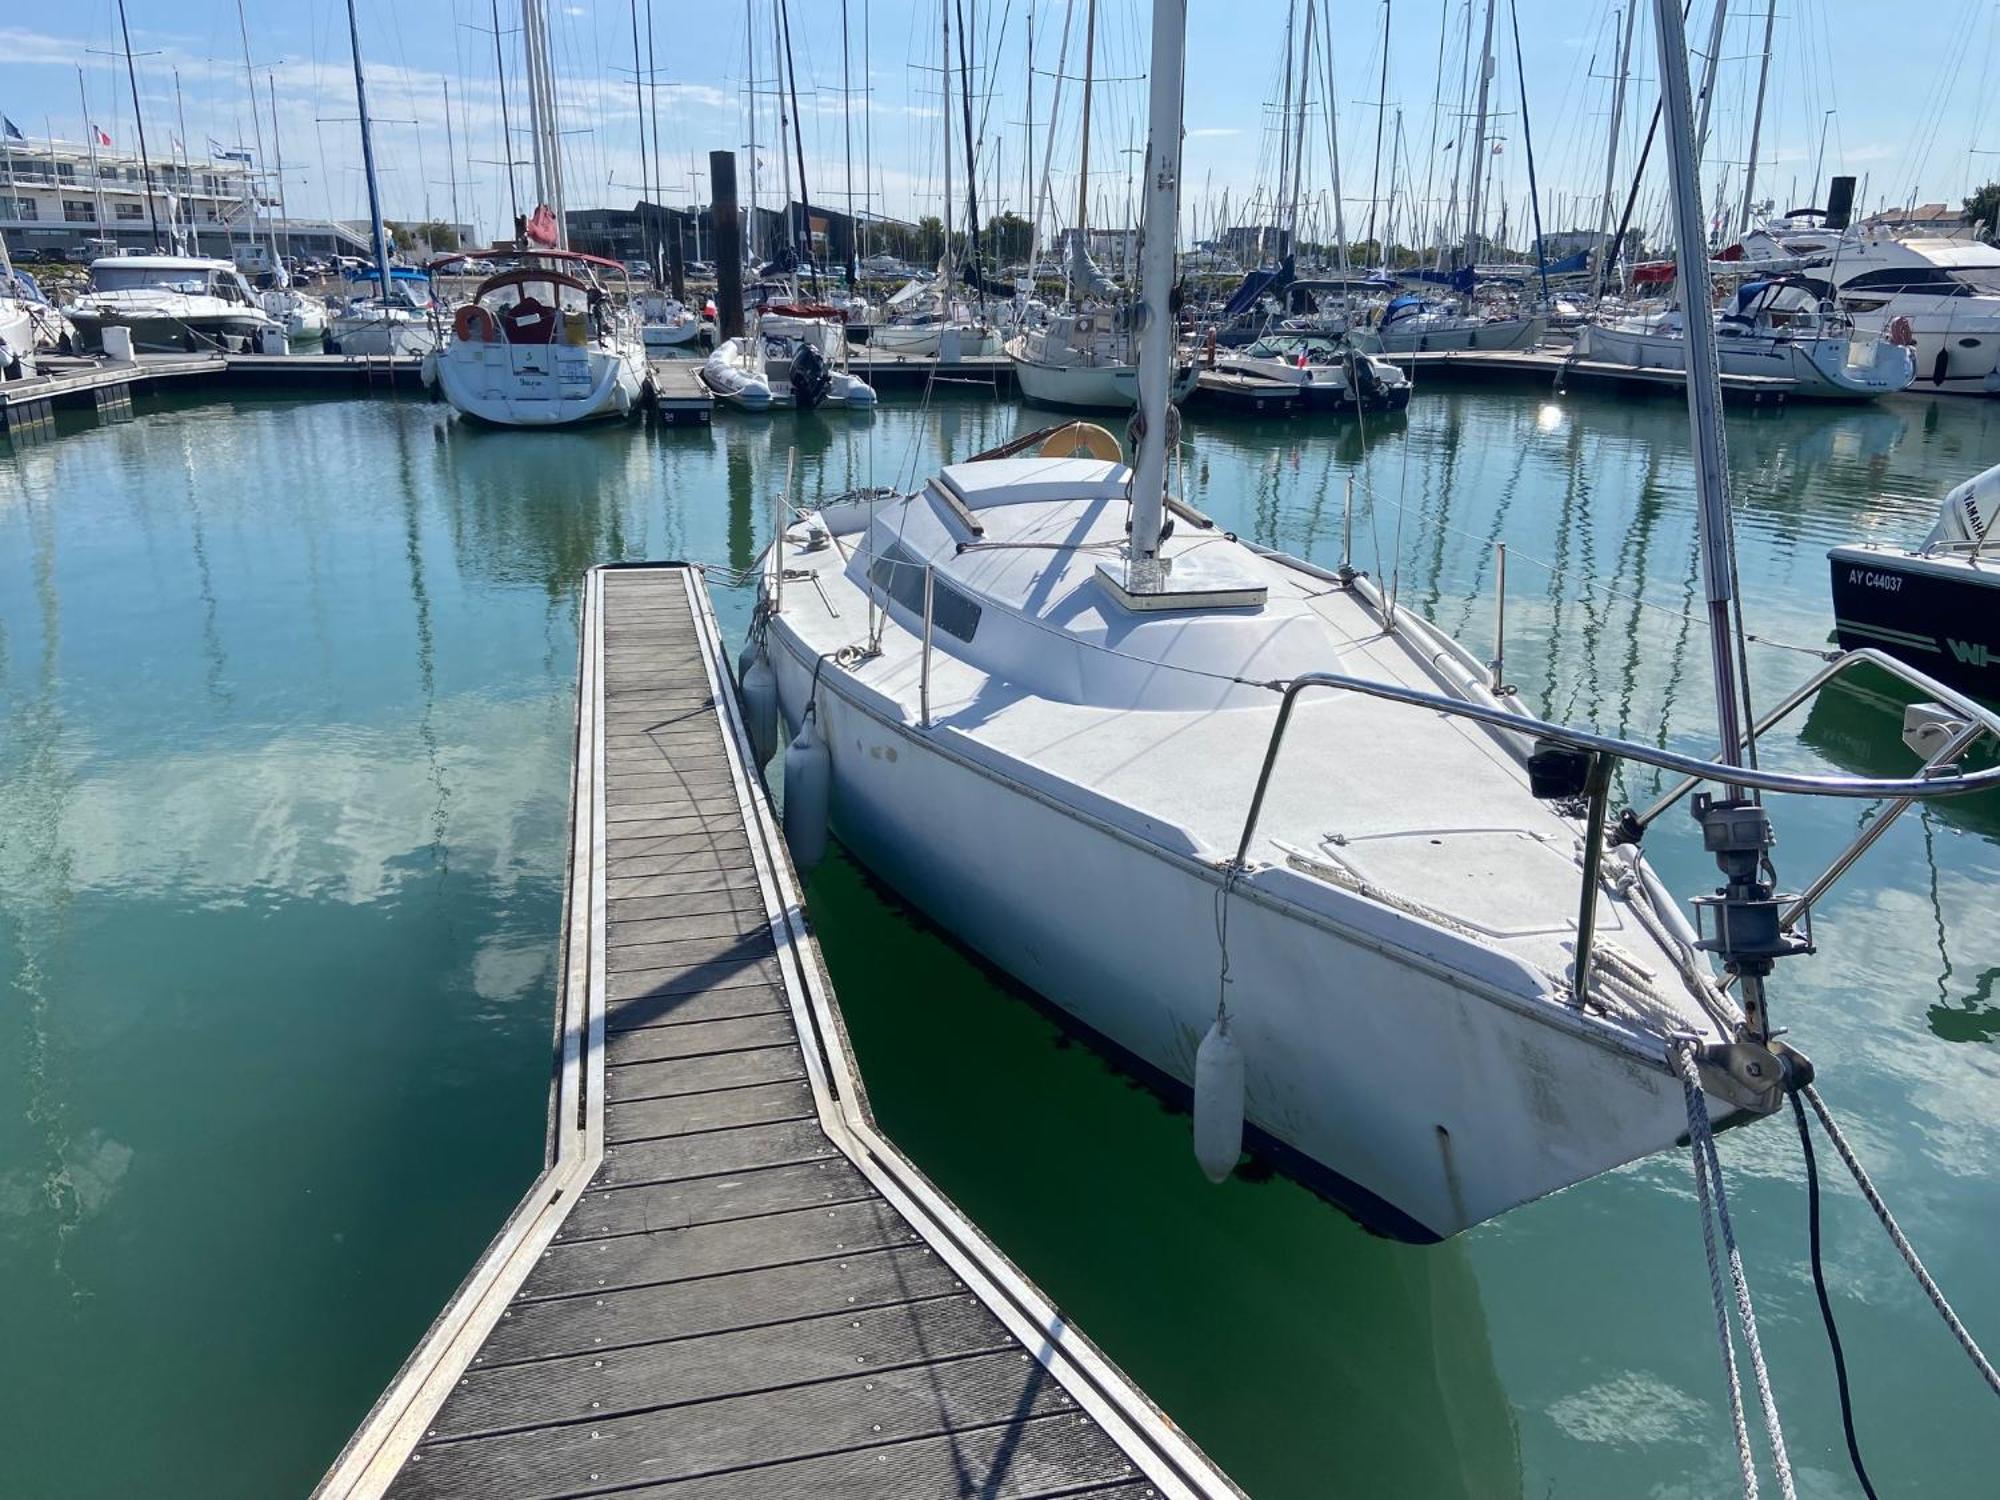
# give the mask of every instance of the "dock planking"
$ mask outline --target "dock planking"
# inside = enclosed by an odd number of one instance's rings
[[[676,565],[594,569],[586,588],[559,1038],[548,1166],[315,1493],[321,1497],[652,1496],[1225,1496],[1239,1492],[876,1131],[726,679],[723,651],[698,573]]]

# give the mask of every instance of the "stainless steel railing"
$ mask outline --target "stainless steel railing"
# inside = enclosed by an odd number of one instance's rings
[[[1344,690],[1466,719],[1587,752],[1593,757],[1586,778],[1587,820],[1573,988],[1579,1003],[1587,990],[1612,766],[1619,759],[1681,773],[1686,779],[1638,819],[1642,828],[1702,781],[1753,791],[1891,801],[1891,806],[1784,912],[1783,925],[1788,931],[1904,810],[1916,800],[2000,789],[2000,766],[1967,774],[1950,763],[1985,736],[2000,746],[2000,716],[1920,672],[1867,647],[1839,657],[1792,694],[1752,731],[1760,734],[1837,675],[1864,662],[1881,667],[1964,716],[1915,778],[1868,778],[1794,773],[1727,765],[1617,737],[1548,722],[1521,711],[1343,673],[1306,673],[1286,683],[1233,863],[1235,871],[1244,870],[1286,731],[1300,694],[1314,688]]]

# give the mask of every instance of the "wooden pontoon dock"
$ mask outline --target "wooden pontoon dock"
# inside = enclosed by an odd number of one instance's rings
[[[700,574],[689,566],[645,564],[594,569],[586,579],[558,1044],[546,1167],[316,1491],[319,1500],[366,1497],[761,1496],[1212,1497],[1239,1493],[887,1140],[874,1125],[728,677],[724,649]]]

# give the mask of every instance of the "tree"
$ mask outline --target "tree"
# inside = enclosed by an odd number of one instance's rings
[[[1009,210],[997,216],[989,226],[990,242],[1001,265],[1025,261],[1030,249],[1031,227],[1027,219]]]
[[[941,219],[936,216],[924,216],[918,221],[917,256],[927,264],[934,264],[943,258],[944,234]]]
[[[1966,221],[1975,225],[1979,238],[1989,244],[2000,244],[2000,182],[1990,182],[1962,201]]]

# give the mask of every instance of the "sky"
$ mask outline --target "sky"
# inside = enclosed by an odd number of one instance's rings
[[[1778,0],[1755,197],[1813,203],[1816,173],[1864,176],[1866,205],[1958,200],[2000,169],[2000,101],[1990,99],[2000,0],[1951,0],[1889,9],[1884,0]],[[775,197],[774,0],[650,0],[657,150],[641,153],[631,0],[548,0],[570,207],[632,205],[657,174],[662,202],[707,201],[707,152],[737,148],[741,191],[749,188],[746,19],[755,43],[762,198]],[[366,213],[344,0],[242,0],[258,103],[253,120],[237,0],[126,0],[148,141],[157,156],[181,136],[191,157],[238,147],[282,163],[286,205],[293,214],[357,219]],[[1332,230],[1335,194],[1327,128],[1337,131],[1342,218],[1357,239],[1393,196],[1398,238],[1436,217],[1473,142],[1464,66],[1467,20],[1482,24],[1485,0],[1313,0],[1317,28],[1301,186],[1307,230]],[[532,207],[532,174],[502,163],[528,156],[518,0],[498,0],[512,151],[504,148],[491,0],[357,0],[387,217],[468,220],[487,238],[507,230],[514,195]],[[820,203],[855,206],[906,219],[941,212],[945,114],[939,86],[942,0],[788,0],[808,191]],[[1498,0],[1486,155],[1490,230],[1504,212],[1513,244],[1527,242],[1529,136],[1546,230],[1594,226],[1603,194],[1621,0],[1518,0],[1519,66],[1510,0]],[[1308,0],[1190,0],[1184,224],[1195,239],[1219,223],[1267,220],[1277,182],[1287,14],[1301,43]],[[1047,181],[1055,221],[1076,219],[1085,0],[949,0],[971,19],[983,216],[1037,199],[1059,71],[1065,73]],[[85,139],[85,114],[122,148],[136,139],[115,0],[76,0],[67,6],[16,6],[0,29],[0,110],[31,138]],[[1088,214],[1111,228],[1126,221],[1129,174],[1143,141],[1150,8],[1140,0],[1099,0]],[[1703,190],[1709,205],[1740,202],[1769,0],[1727,0]],[[1620,205],[1656,96],[1657,59],[1647,0],[1641,0],[1616,183]],[[1693,0],[1689,42],[1705,53],[1714,0]],[[1640,223],[1660,213],[1657,159],[1640,200]],[[953,109],[951,153],[963,203],[964,129]],[[1325,44],[1330,33],[1334,115],[1327,120]],[[643,51],[650,1],[636,0]]]

